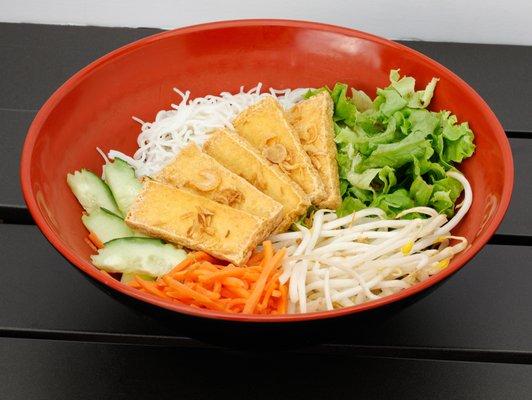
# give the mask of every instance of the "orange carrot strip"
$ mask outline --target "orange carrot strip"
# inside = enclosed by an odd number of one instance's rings
[[[212,291],[216,293],[220,293],[221,289],[222,289],[222,285],[220,281],[215,281],[213,286],[213,290]]]
[[[84,240],[95,253],[96,251],[97,253],[98,249],[87,236],[85,239],[84,237]]]
[[[173,301],[176,301],[182,304],[191,305],[191,304],[194,300],[192,298],[188,297],[184,297],[181,292],[177,292],[174,290],[170,289],[165,292]]]
[[[126,285],[127,285],[137,289],[142,288],[142,287],[139,283],[134,280],[132,280],[126,283]]]
[[[258,304],[258,308],[265,310],[268,305],[270,298],[275,287],[278,283],[278,279],[282,272],[278,271],[272,277],[267,283],[264,290],[264,296],[262,301]]]
[[[249,259],[247,264],[250,265],[250,266],[259,264],[262,260],[264,256],[264,252],[262,251],[260,252],[254,253]]]
[[[242,277],[244,279],[248,281],[255,281],[260,277],[260,273],[258,272],[246,271]]]
[[[173,276],[177,273],[183,270],[196,262],[193,258],[189,256],[189,257],[186,258],[180,263],[171,270],[167,275]]]
[[[196,263],[196,264],[193,265],[189,267],[184,276],[184,279],[187,280],[194,280],[195,278],[195,272],[198,268],[199,270],[200,265]],[[197,275],[196,276],[197,278]]]
[[[263,243],[264,251],[264,256],[261,265],[263,269],[265,265],[269,264],[273,256],[273,247],[271,241],[266,241]]]
[[[220,294],[218,293],[213,292],[199,285],[197,285],[194,287],[194,291],[195,290],[211,299],[212,300],[216,300],[220,298]]]
[[[224,288],[234,294],[238,297],[248,298],[250,296],[250,292],[240,287],[230,285],[228,286],[224,286]]]
[[[190,277],[193,277],[198,278],[202,276],[210,276],[213,272],[209,270],[205,269],[203,269],[200,267],[190,272]]]
[[[140,278],[137,276],[133,277],[137,283],[144,289],[150,293],[162,298],[169,299],[169,296],[164,292],[158,288],[156,286],[153,282],[145,281]]]
[[[229,276],[227,277],[226,277],[221,280],[222,284],[230,286],[234,286],[243,288],[244,288],[244,290],[246,285],[244,281],[235,277]]]
[[[186,296],[192,297],[198,305],[202,305],[207,308],[220,311],[223,311],[224,309],[221,305],[213,301],[205,295],[200,293],[185,285],[171,278],[171,277],[166,276],[162,278],[165,282],[177,292],[179,292]]]
[[[281,297],[281,291],[278,289],[274,289],[272,292],[271,297],[273,298],[277,298]]]
[[[217,260],[205,252],[199,251],[197,252],[191,253],[180,263],[171,270],[167,275],[172,275],[175,273],[183,270],[192,264],[194,264],[203,261],[214,262]]]
[[[241,297],[237,294],[229,290],[225,287],[223,287],[220,292],[221,297],[231,299],[238,298]]]
[[[288,290],[287,285],[281,285],[280,288],[281,296],[278,303],[278,309],[277,309],[279,314],[284,314],[286,313],[287,305],[287,297]]]
[[[211,272],[218,272],[222,266],[217,266],[208,262],[202,262],[200,265],[200,269],[205,270]]]
[[[233,277],[238,277],[243,276],[247,269],[240,267],[228,266],[218,272],[214,273],[209,276],[205,277],[200,277],[199,281],[205,283],[223,279],[223,278],[232,276]]]
[[[268,278],[274,269],[278,267],[285,255],[286,249],[284,248],[278,251],[275,256],[271,257],[273,251],[271,242],[265,240],[264,245],[265,255],[263,262],[263,269],[259,278],[243,310],[244,313],[253,313],[258,303],[265,286]]]
[[[225,303],[231,306],[233,305],[240,304],[245,304],[246,300],[247,299],[241,298],[234,298],[232,299],[223,299],[227,301]]]
[[[88,236],[89,240],[94,244],[96,248],[100,249],[104,247],[104,245],[95,233],[91,231],[88,232],[90,232]]]

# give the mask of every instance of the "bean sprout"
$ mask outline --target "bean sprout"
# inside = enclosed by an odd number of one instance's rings
[[[452,257],[467,248],[467,239],[450,234],[469,210],[473,198],[470,184],[462,174],[450,170],[447,175],[459,181],[465,190],[462,206],[450,220],[428,207],[414,207],[398,214],[398,219],[386,219],[385,213],[377,208],[368,208],[340,218],[331,210],[320,210],[315,213],[312,227],[297,226],[298,231],[277,234],[270,237],[275,248],[287,247],[287,254],[280,279],[282,283],[289,282],[289,312],[313,312],[359,304],[386,296],[408,288],[445,268]],[[428,217],[405,220],[400,218],[413,213],[423,214]]]
[[[206,141],[214,130],[222,127],[233,128],[232,122],[233,118],[246,108],[267,96],[276,97],[285,109],[289,109],[303,98],[308,89],[304,88],[276,90],[270,87],[269,92],[262,91],[262,84],[260,83],[246,92],[242,86],[237,93],[222,92],[219,96],[210,95],[192,99],[190,91],[182,91],[176,88],[173,89],[181,98],[180,104],[171,104],[171,110],[162,110],[157,113],[153,122],[146,122],[136,117],[132,119],[141,125],[140,132],[137,139],[138,148],[134,155],[130,156],[116,150],[110,150],[108,154],[109,158],[121,157],[135,168],[137,177],[150,176],[161,170],[183,148],[191,141],[201,146]]]

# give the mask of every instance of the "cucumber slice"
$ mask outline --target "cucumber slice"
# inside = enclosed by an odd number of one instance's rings
[[[74,172],[74,174],[67,174],[67,183],[78,200],[85,210],[90,213],[102,207],[116,214],[121,215],[121,214],[110,189],[104,181],[87,169],[82,169],[82,170]]]
[[[128,227],[122,219],[109,211],[101,208],[98,208],[88,215],[82,215],[82,221],[86,228],[93,233],[104,243],[114,239],[135,236],[134,231]]]
[[[131,205],[142,188],[140,181],[136,178],[134,169],[126,162],[116,157],[113,162],[109,163],[104,166],[104,173],[105,179],[108,184],[122,214],[126,215]]]
[[[162,241],[158,239],[150,238],[129,237],[125,238],[115,239],[106,243],[104,248],[99,250],[97,255],[91,256],[91,260],[95,266],[108,272],[120,272],[128,274],[148,275],[154,277],[162,276],[186,258],[186,252]]]
[[[123,273],[120,280],[121,282],[126,284],[127,283],[133,280],[135,276],[135,274]],[[155,278],[148,275],[138,275],[141,279],[151,281],[155,280]]]

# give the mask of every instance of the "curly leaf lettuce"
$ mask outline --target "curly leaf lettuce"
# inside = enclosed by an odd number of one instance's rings
[[[335,141],[338,149],[337,158],[339,168],[340,186],[343,201],[337,213],[341,216],[366,207],[380,207],[391,217],[405,209],[415,206],[429,206],[451,217],[454,213],[455,204],[462,190],[459,182],[446,176],[446,172],[472,155],[475,149],[474,135],[467,122],[459,123],[457,117],[448,111],[433,112],[427,109],[434,94],[438,80],[434,77],[423,90],[416,90],[415,78],[406,76],[401,77],[398,70],[391,70],[390,83],[387,87],[378,89],[373,100],[363,91],[352,89],[349,97],[347,84],[337,83],[333,89],[323,88],[307,92],[307,98],[322,91],[328,91],[334,103]]]

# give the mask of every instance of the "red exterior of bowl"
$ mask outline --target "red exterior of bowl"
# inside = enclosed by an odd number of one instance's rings
[[[217,319],[260,322],[284,322],[320,319],[361,312],[400,300],[422,291],[456,272],[483,247],[499,225],[509,204],[513,183],[513,163],[510,147],[504,131],[492,111],[475,91],[450,71],[422,54],[396,43],[355,30],[310,22],[275,20],[244,20],[212,23],[179,29],[152,36],[123,47],[97,60],[73,76],[50,97],[33,121],[24,145],[21,163],[21,180],[24,197],[33,218],[48,240],[73,264],[96,280],[128,296],[180,313]],[[153,120],[156,112],[178,100],[172,88],[190,89],[193,96],[238,90],[241,85],[252,87],[260,81],[267,88],[321,87],[341,80],[374,95],[376,87],[386,86],[391,68],[401,68],[401,73],[414,76],[421,88],[433,77],[440,78],[431,110],[449,109],[462,121],[468,121],[476,135],[477,153],[460,167],[472,184],[475,199],[468,215],[453,233],[467,237],[472,246],[455,258],[445,270],[425,281],[391,296],[357,306],[328,312],[276,316],[238,315],[200,310],[166,302],[123,285],[98,271],[90,262],[90,250],[84,241],[86,232],[80,220],[82,210],[66,184],[66,173],[85,167],[100,173],[102,160],[94,148],[118,149],[131,154],[135,149],[139,126],[130,117],[134,115],[144,120]]]

